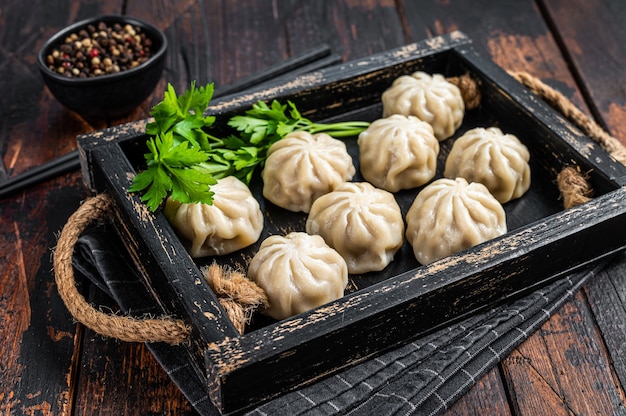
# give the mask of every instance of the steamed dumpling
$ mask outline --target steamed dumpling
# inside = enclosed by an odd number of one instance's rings
[[[259,250],[249,264],[248,276],[264,290],[269,299],[269,306],[263,313],[279,320],[304,312],[342,297],[348,282],[347,266],[343,258],[333,249],[328,246],[320,236],[307,234],[302,232],[293,232],[285,236],[270,236],[262,242]]]
[[[248,246],[256,242],[259,238],[263,228],[263,216],[259,204],[253,196],[247,186],[237,178],[230,176],[219,180],[216,184],[211,186],[211,190],[215,193],[212,205],[197,203],[182,204],[168,197],[164,210],[164,214],[174,229],[183,239],[191,256],[196,257],[227,254]]]
[[[416,259],[422,264],[427,264],[506,233],[507,229],[506,224],[505,212],[502,206],[491,194],[485,186],[479,183],[468,183],[464,178],[458,178],[454,180],[443,178],[435,181],[425,187],[417,196],[406,215],[407,227],[406,236],[408,241],[412,246]]]
[[[393,114],[413,115],[430,124],[433,128],[435,136],[440,141],[452,136],[461,124],[464,116],[465,105],[459,88],[445,79],[440,73],[432,75],[419,71],[409,75],[404,75],[397,78],[390,87],[382,94],[383,112],[383,118]]]
[[[306,223],[306,233],[319,235],[345,259],[349,272],[357,274],[384,269],[393,259],[395,254],[402,245],[404,236],[404,224],[400,208],[392,194],[384,190],[376,188],[367,182],[346,182],[332,192],[317,199],[313,204]]]
[[[297,131],[288,134],[282,139],[273,144],[268,151],[264,169],[262,175],[264,183],[263,196],[276,205],[291,211],[308,213],[314,200],[331,191],[341,184],[351,179],[356,171],[344,142],[323,133],[313,135],[304,131]]]
[[[446,161],[444,176],[451,179],[462,177],[471,182],[479,182],[485,185],[498,201],[504,203],[521,196],[529,189],[531,180],[529,161],[530,156],[528,150],[517,137],[511,134],[504,134],[498,127],[475,128],[468,131],[456,140]]]
[[[392,115],[386,118],[376,120],[364,131],[359,135],[358,142],[360,157],[360,170],[365,179],[377,187],[391,192],[418,187],[430,181],[436,173],[437,158],[439,151],[439,141],[435,138],[431,125],[413,116]]]

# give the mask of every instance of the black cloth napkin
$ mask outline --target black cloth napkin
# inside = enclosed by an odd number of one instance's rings
[[[435,415],[449,408],[488,371],[538,328],[576,292],[588,278],[594,274],[594,269],[569,275],[518,300],[475,315],[458,323],[322,380],[311,386],[286,394],[247,412],[250,416],[283,415]],[[115,232],[104,224],[89,229],[80,238],[76,245],[73,260],[77,280],[83,277],[111,296],[125,313],[136,316],[161,313]],[[209,400],[206,388],[178,347],[160,343],[146,344],[165,371],[189,400],[196,411],[202,415],[219,415]]]

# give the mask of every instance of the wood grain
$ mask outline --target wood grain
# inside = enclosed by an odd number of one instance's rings
[[[2,274],[0,282],[0,334],[5,341],[0,344],[0,414],[38,414],[49,415],[70,414],[73,408],[83,332],[73,321],[56,292],[50,259],[57,232],[87,194],[79,174],[74,173],[19,193],[1,202],[0,211]],[[45,39],[64,26],[95,14],[118,13],[122,10],[121,2],[112,1],[90,4],[51,2],[25,3],[19,2],[3,5],[0,11],[0,36],[3,40],[0,50],[3,93],[0,97],[0,147],[6,176],[13,176],[76,148],[76,135],[107,127],[103,120],[85,120],[62,107],[46,89],[35,65],[35,54]]]
[[[492,2],[488,0],[475,1],[469,6],[461,0],[422,4],[407,1],[404,7],[412,37],[418,39],[426,35],[445,33],[457,29],[463,31],[471,38],[478,51],[488,56],[502,68],[514,71],[526,71],[539,78],[566,94],[575,104],[584,109],[584,104],[579,94],[574,78],[569,71],[567,62],[563,56],[558,43],[535,1],[527,0],[512,2]]]
[[[626,385],[626,329],[624,325],[626,318],[626,272],[619,267],[625,256],[622,252],[605,270],[600,271],[585,287],[585,291],[593,316],[599,327],[599,332],[611,334],[611,337],[604,337],[604,345],[610,358],[611,368],[611,374],[615,373],[615,377],[619,380],[622,386]],[[624,402],[624,391],[620,388],[619,393]]]
[[[543,0],[546,15],[556,29],[554,33],[561,45],[565,56],[571,63],[573,75],[578,79],[585,97],[590,104],[592,114],[609,129],[608,130],[626,145],[626,92],[622,87],[626,82],[626,74],[624,70],[626,63],[626,49],[624,43],[626,39],[626,29],[623,23],[626,19],[626,4],[618,1],[606,1],[590,2],[582,0],[567,1],[563,0]]]
[[[564,305],[561,312],[553,317],[532,337],[527,340],[512,354],[503,361],[502,366],[507,377],[515,381],[509,384],[515,404],[520,414],[559,414],[616,414],[621,406],[623,393],[619,388],[615,389],[611,374],[611,366],[601,341],[593,330],[593,318],[585,303],[584,295],[580,291],[573,301]]]
[[[622,142],[626,144],[625,115],[626,92],[620,87],[624,82],[623,66],[626,62],[624,43],[626,39],[626,31],[621,23],[626,17],[626,9],[622,2],[601,1],[594,4],[582,1],[568,2],[556,0],[545,0],[543,6],[547,17],[555,28],[554,32],[567,59],[571,61],[572,70],[581,85],[581,90],[595,119],[606,127],[608,131]],[[584,289],[595,320],[601,325],[601,331],[613,335],[605,340],[595,340],[603,347],[602,343],[606,343],[606,351],[602,351],[610,365],[605,371],[624,382],[626,378],[626,367],[622,357],[624,341],[626,337],[623,323],[626,318],[626,312],[623,307],[623,295],[626,285],[619,272],[613,273],[604,272],[595,277]],[[619,388],[610,399],[614,402],[624,402],[624,390]]]
[[[290,47],[293,53],[298,53],[317,44],[326,43],[346,61],[360,58],[404,45],[407,41],[396,5],[393,1],[365,1],[303,2],[295,0],[291,0],[280,4],[279,10]]]
[[[55,192],[30,192],[11,205],[4,203],[0,209],[0,229],[2,252],[2,276],[0,288],[0,335],[5,342],[0,343],[0,373],[3,387],[0,392],[0,412],[7,414],[18,411],[31,412],[39,411],[50,415],[63,413],[71,408],[74,363],[77,358],[75,347],[81,334],[77,329],[56,291],[51,274],[50,248],[55,244],[55,233],[62,225],[62,218],[69,215],[83,194],[80,188],[73,184],[79,179],[77,174],[55,183],[59,190]],[[52,209],[58,216],[50,215]]]
[[[121,414],[125,415],[162,414],[172,415],[185,414],[193,414],[191,405],[166,374],[146,347],[139,343],[127,343],[112,339],[105,339],[89,330],[85,330],[80,358],[80,373],[77,378],[75,412],[82,415],[104,415]],[[112,300],[98,290],[92,290],[89,298],[92,303],[104,308],[118,309]]]

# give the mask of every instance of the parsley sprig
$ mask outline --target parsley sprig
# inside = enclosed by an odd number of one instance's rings
[[[194,202],[212,203],[212,194],[209,187],[217,182],[208,163],[210,156],[207,151],[211,149],[209,141],[210,137],[204,129],[214,123],[215,117],[202,114],[213,96],[214,88],[212,84],[197,89],[194,82],[184,94],[177,96],[173,86],[169,84],[163,100],[152,108],[151,114],[155,120],[146,124],[146,132],[150,137],[147,142],[148,152],[144,156],[148,168],[135,176],[129,192],[147,191],[141,197],[151,211],[155,211],[168,195],[183,203]]]
[[[201,203],[212,204],[214,193],[209,189],[218,179],[232,175],[249,184],[256,169],[262,168],[270,146],[292,131],[303,130],[313,134],[323,132],[334,137],[347,137],[357,135],[369,126],[368,122],[355,121],[328,124],[316,123],[303,117],[291,101],[284,105],[275,100],[269,106],[260,100],[242,115],[234,116],[226,123],[238,133],[221,138],[210,135],[210,128],[216,121],[215,116],[205,116],[204,113],[214,93],[213,83],[197,89],[194,81],[188,90],[178,97],[173,87],[169,84],[163,100],[152,108],[151,114],[155,120],[146,124],[147,146],[149,152],[145,154],[146,169],[136,175],[128,192],[143,192],[142,199],[151,211],[156,211],[168,195],[182,203]]]
[[[303,117],[294,104],[288,100],[287,105],[283,105],[275,99],[269,107],[263,100],[258,102],[242,116],[233,116],[228,125],[247,135],[251,143],[261,142],[269,137],[272,142],[294,131],[307,131],[313,134],[324,132],[334,137],[348,137],[357,135],[369,126],[369,122],[358,121],[333,123],[329,124],[315,122]]]

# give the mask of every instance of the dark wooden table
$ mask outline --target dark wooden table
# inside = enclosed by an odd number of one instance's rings
[[[67,24],[98,14],[123,13],[150,21],[165,31],[171,43],[164,74],[153,95],[128,117],[110,121],[110,126],[148,117],[150,107],[160,100],[167,81],[181,91],[193,80],[225,85],[325,42],[346,61],[459,29],[473,39],[476,49],[506,69],[529,71],[559,90],[626,144],[626,3],[620,0],[521,0],[373,1],[339,0],[333,1],[259,0],[255,1],[37,0],[26,2],[0,0],[0,179],[16,175],[76,148],[76,135],[108,127],[106,120],[86,120],[62,107],[45,87],[35,64],[36,53],[45,39]],[[130,344],[102,337],[73,322],[56,290],[51,265],[51,249],[55,246],[57,233],[74,210],[89,195],[77,170],[0,200],[0,414],[54,415],[81,414],[132,415],[193,413],[190,405],[143,344]],[[447,412],[451,415],[477,415],[616,414],[624,412],[626,377],[626,257],[622,255],[595,277],[537,331],[484,377]],[[96,304],[107,301],[95,289],[90,300]]]

